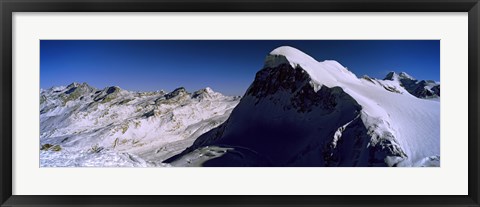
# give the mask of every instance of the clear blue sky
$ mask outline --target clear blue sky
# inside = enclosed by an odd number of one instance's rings
[[[389,71],[406,72],[418,79],[440,80],[440,41],[436,40],[284,40],[215,40],[209,41],[201,40],[70,40],[40,40],[40,80],[42,88],[49,88],[53,86],[67,85],[73,82],[85,82],[100,89],[109,86],[119,86],[124,89],[138,91],[172,90],[178,87],[182,86],[191,92],[208,86],[227,95],[242,95],[254,79],[256,72],[262,68],[264,59],[268,53],[277,47],[286,45],[291,46],[303,51],[319,61],[328,60],[336,60],[348,68],[359,77],[366,75],[377,78],[383,78]]]

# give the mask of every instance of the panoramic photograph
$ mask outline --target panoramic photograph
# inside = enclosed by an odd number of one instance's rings
[[[39,167],[440,167],[440,40],[40,40]]]

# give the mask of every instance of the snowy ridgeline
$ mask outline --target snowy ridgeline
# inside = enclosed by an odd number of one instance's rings
[[[41,91],[40,110],[41,129],[40,133],[40,166],[105,166],[169,166],[160,162],[180,152],[193,143],[197,137],[224,122],[228,117],[232,110],[238,103],[240,97],[229,97],[216,92],[209,88],[190,93],[183,88],[179,88],[169,93],[163,91],[151,92],[134,92],[123,90],[118,87],[110,87],[100,90],[85,84],[74,83],[66,87],[56,87]]]
[[[405,73],[389,73],[382,81],[366,76],[359,78],[336,61],[319,62],[293,47],[278,47],[267,56],[264,67],[257,73],[255,79],[242,98],[224,96],[207,88],[190,94],[181,87],[168,94],[162,91],[146,93],[129,92],[116,87],[110,87],[98,90],[85,84],[76,84],[41,91],[41,112],[40,166],[129,166],[133,167],[178,166],[440,166],[440,84],[433,81],[418,80]]]
[[[383,80],[374,79],[366,76],[359,78],[336,61],[327,61],[319,62],[293,47],[281,47],[272,51],[266,59],[264,67],[257,73],[254,81],[226,121],[221,125],[197,138],[194,144],[181,153],[165,161],[173,165],[186,166],[362,166],[440,166],[440,85],[432,81],[419,81],[405,73],[391,73]]]

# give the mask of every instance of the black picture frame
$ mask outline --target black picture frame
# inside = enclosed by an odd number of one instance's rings
[[[362,0],[257,0],[253,1],[245,0],[140,0],[84,0],[0,0],[1,20],[1,40],[0,61],[1,65],[0,104],[1,123],[0,128],[0,200],[1,206],[271,206],[275,205],[288,206],[370,206],[374,205],[389,206],[480,206],[479,195],[479,126],[478,122],[479,80],[479,18],[480,9],[479,0]],[[299,196],[196,196],[111,196],[89,195],[68,196],[56,195],[43,196],[27,195],[12,195],[12,63],[12,12],[468,12],[468,108],[469,112],[468,123],[468,182],[468,195],[408,196]]]

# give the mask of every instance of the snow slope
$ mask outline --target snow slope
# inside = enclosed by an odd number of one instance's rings
[[[418,98],[409,93],[398,80],[378,80],[365,77],[360,79],[336,61],[329,60],[320,62],[293,47],[283,46],[272,51],[266,58],[264,67],[256,75],[255,80],[225,123],[199,137],[192,146],[181,153],[164,161],[168,163],[182,163],[189,166],[184,157],[204,156],[198,152],[208,146],[212,147],[229,148],[222,154],[202,161],[203,166],[223,166],[227,165],[244,166],[440,166],[440,102]]]
[[[190,94],[183,88],[179,88],[169,93],[163,91],[149,92],[137,92],[127,91],[115,86],[105,88],[100,90],[83,83],[73,83],[66,87],[56,87],[46,90],[41,90],[40,109],[40,145],[59,145],[61,149],[57,151],[48,149],[40,151],[40,166],[165,166],[161,161],[180,152],[193,143],[197,137],[224,122],[228,117],[232,110],[238,103],[239,97],[229,97],[216,92],[209,88],[203,89]]]

